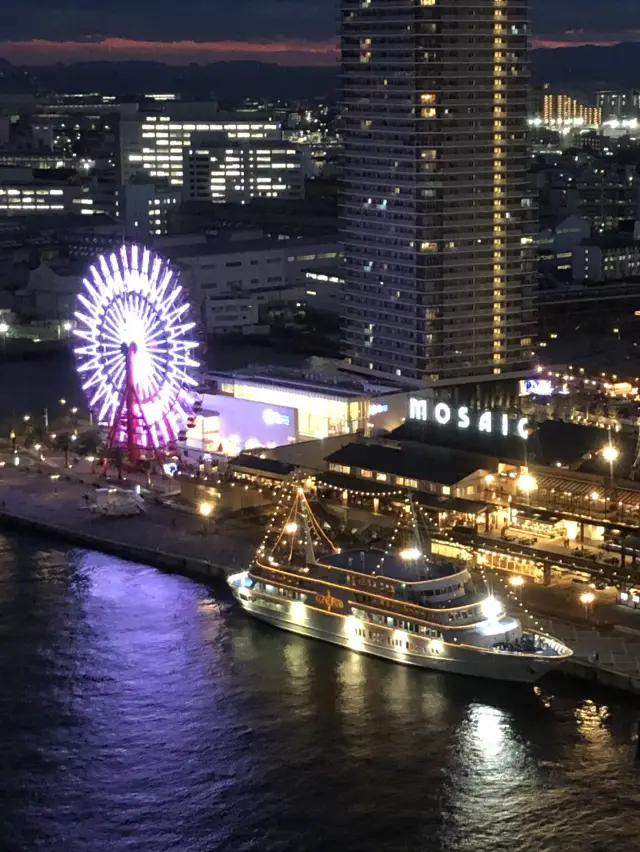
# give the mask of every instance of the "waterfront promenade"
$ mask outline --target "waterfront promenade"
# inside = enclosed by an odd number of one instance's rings
[[[0,524],[25,527],[37,532],[50,533],[71,543],[108,552],[138,561],[198,576],[220,576],[246,565],[251,557],[261,531],[243,521],[231,518],[224,521],[224,532],[218,529],[215,516],[206,521],[194,514],[176,511],[159,503],[147,502],[145,513],[132,517],[107,517],[96,515],[85,508],[84,495],[94,490],[90,476],[84,483],[67,477],[66,471],[45,467],[41,473],[23,468],[29,461],[23,458],[21,468],[16,468],[9,464],[0,469]],[[11,456],[2,455],[4,461],[11,460]]]
[[[20,528],[57,537],[66,542],[203,579],[219,578],[248,565],[264,531],[254,520],[237,517],[205,520],[195,513],[148,501],[146,513],[132,517],[106,517],[96,515],[86,509],[84,497],[98,482],[97,477],[47,466],[39,474],[36,461],[23,455],[19,467],[13,466],[11,453],[3,453],[0,457],[6,464],[0,470],[0,529]],[[591,612],[580,607],[579,596],[588,586],[567,581],[546,588],[529,582],[516,592],[508,583],[508,575],[503,572],[486,570],[485,574],[494,594],[507,602],[508,609],[521,618],[525,625],[557,636],[574,650],[574,659],[564,666],[567,674],[640,694],[640,613],[616,605],[612,590],[598,593],[596,608]]]
[[[508,611],[519,618],[527,629],[539,630],[559,638],[574,651],[573,657],[562,669],[572,676],[610,686],[640,695],[640,611],[631,610],[616,603],[615,592],[612,588],[597,594],[595,607],[586,608],[580,601],[580,595],[590,587],[567,580],[547,587],[531,583],[517,589],[509,585],[509,578],[503,572],[486,570],[483,576],[495,596],[505,602]]]

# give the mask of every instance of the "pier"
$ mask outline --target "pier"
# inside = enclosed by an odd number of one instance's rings
[[[70,544],[103,552],[202,579],[220,578],[246,564],[251,556],[259,533],[243,522],[232,519],[225,520],[223,534],[216,527],[215,517],[207,521],[194,514],[176,511],[159,502],[146,502],[146,512],[133,517],[106,517],[94,514],[86,508],[84,496],[92,491],[97,478],[79,478],[72,473],[43,466],[23,458],[20,468],[12,466],[12,455],[6,454],[1,457],[5,464],[0,470],[0,529],[22,529],[53,537]]]
[[[250,519],[239,516],[222,518],[219,524],[216,517],[204,518],[195,512],[181,511],[160,500],[147,500],[145,513],[132,517],[106,517],[92,513],[86,507],[85,497],[99,482],[97,477],[42,464],[22,454],[19,466],[10,452],[5,451],[0,457],[5,464],[0,469],[0,530],[21,530],[48,536],[78,547],[96,550],[202,580],[221,579],[248,564],[263,533],[262,528]],[[559,669],[572,677],[640,695],[640,615],[617,606],[612,601],[599,605],[597,613],[580,613],[573,601],[583,587],[566,581],[565,585],[547,588],[532,584],[515,595],[508,585],[508,575],[491,570],[486,577],[514,615],[535,620],[538,629],[557,637],[574,649],[574,656]]]

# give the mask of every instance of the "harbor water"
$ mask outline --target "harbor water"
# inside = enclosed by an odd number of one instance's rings
[[[44,539],[10,535],[0,539],[0,849],[4,851],[101,852],[114,849],[141,852],[324,852],[328,850],[411,852],[625,852],[637,849],[640,830],[640,775],[634,760],[637,710],[624,696],[599,692],[561,677],[534,687],[512,686],[406,668],[282,632],[247,618],[222,586],[213,588],[100,554],[61,548]]]

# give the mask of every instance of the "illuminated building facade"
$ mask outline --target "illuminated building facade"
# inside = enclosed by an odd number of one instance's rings
[[[602,107],[595,107],[582,104],[576,99],[566,94],[546,93],[544,97],[543,118],[545,125],[559,125],[573,124],[588,127],[599,127],[602,123]]]
[[[249,115],[221,115],[218,117],[200,121],[183,119],[178,120],[166,115],[138,115],[120,123],[120,141],[121,183],[127,183],[134,175],[143,173],[153,178],[166,179],[172,186],[182,186],[185,150],[190,148],[193,133],[223,133],[230,139],[248,140],[281,139],[281,129],[278,123],[265,117],[253,117]]]
[[[74,212],[87,215],[92,215],[97,212],[103,212],[102,208],[96,208],[96,201],[90,187],[77,184],[65,184],[58,182],[51,184],[43,182],[7,182],[0,185],[0,214],[12,216],[39,213],[67,213]]]
[[[124,224],[125,237],[142,242],[152,236],[160,236],[168,234],[169,218],[172,212],[176,211],[182,202],[182,195],[179,188],[158,185],[148,181],[140,182],[135,180],[128,184],[117,188],[116,195],[116,215]]]
[[[344,324],[348,354],[352,365],[383,374],[424,381],[504,375],[526,369],[532,357],[536,326],[532,243],[533,213],[528,183],[527,105],[529,36],[527,0],[397,0],[342,0],[341,25],[344,148],[341,211],[345,252]]]
[[[227,202],[246,203],[255,197],[300,199],[304,198],[305,181],[303,155],[301,147],[280,141],[256,140],[228,140],[224,137],[210,141],[193,141],[194,145],[185,151],[183,196],[185,200],[221,203]]]

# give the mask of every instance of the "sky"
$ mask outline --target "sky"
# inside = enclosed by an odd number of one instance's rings
[[[88,60],[151,59],[177,64],[235,59],[258,59],[285,65],[330,65],[336,61],[337,0],[141,0],[0,0],[0,57],[22,65]],[[640,41],[640,0],[531,0],[534,45],[556,47],[574,44],[612,44],[622,41]]]

